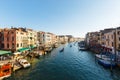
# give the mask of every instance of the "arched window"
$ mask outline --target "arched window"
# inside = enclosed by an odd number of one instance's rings
[[[19,47],[19,44],[17,44],[17,47]]]

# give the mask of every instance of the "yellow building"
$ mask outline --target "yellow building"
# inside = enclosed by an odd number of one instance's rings
[[[16,31],[16,49],[18,50],[19,49],[28,47],[28,39],[26,29],[22,28],[17,28]]]
[[[45,47],[51,47],[52,43],[52,34],[48,32],[45,32],[44,37],[44,43]]]
[[[44,47],[44,38],[45,32],[41,31],[38,31],[37,34],[37,38],[38,44],[41,49]]]
[[[31,29],[27,29],[27,34],[28,40],[28,44],[29,48],[31,46],[36,46],[37,40],[37,32]]]

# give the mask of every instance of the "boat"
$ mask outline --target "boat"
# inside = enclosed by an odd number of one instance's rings
[[[42,57],[43,53],[44,52],[40,51],[36,53],[35,56],[38,60],[39,59],[41,55]]]
[[[116,59],[113,57],[109,58],[111,57],[103,54],[97,54],[96,53],[95,58],[100,59],[107,60],[111,61],[110,60],[114,61]]]
[[[19,62],[23,67],[24,68],[30,67],[30,63],[26,60],[24,59],[20,59]]]
[[[97,58],[98,63],[107,68],[115,67],[116,66],[115,59],[115,55],[109,52],[104,53],[103,51],[102,53],[98,54],[95,55],[96,60]]]
[[[35,58],[39,59],[40,55],[39,54],[35,54]]]
[[[48,52],[52,51],[52,47],[45,47],[44,51]]]
[[[115,59],[115,54],[113,54],[110,52],[101,52],[100,54],[96,54],[95,57],[101,59],[107,60],[111,60],[114,61]]]
[[[11,69],[12,67],[10,63],[4,64],[5,63],[1,64],[0,65],[0,80],[2,80],[3,79],[11,76]]]
[[[62,52],[64,51],[64,48],[63,48],[59,51]]]
[[[120,67],[120,61],[117,61],[117,66]]]
[[[120,55],[117,55],[117,66],[120,67]]]
[[[114,68],[116,65],[116,63],[112,61],[108,60],[100,59],[98,59],[98,63],[105,67],[106,68],[112,68],[110,67]]]
[[[85,46],[80,46],[79,49],[80,50],[84,51],[87,50]]]

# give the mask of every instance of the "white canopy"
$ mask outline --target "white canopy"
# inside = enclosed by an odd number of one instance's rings
[[[21,54],[21,52],[16,52],[12,54],[15,54],[13,55]]]

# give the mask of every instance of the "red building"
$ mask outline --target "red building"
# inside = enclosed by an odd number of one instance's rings
[[[14,29],[10,29],[4,28],[6,29],[1,29],[0,32],[0,50],[8,50],[15,51],[16,49],[16,30]]]

